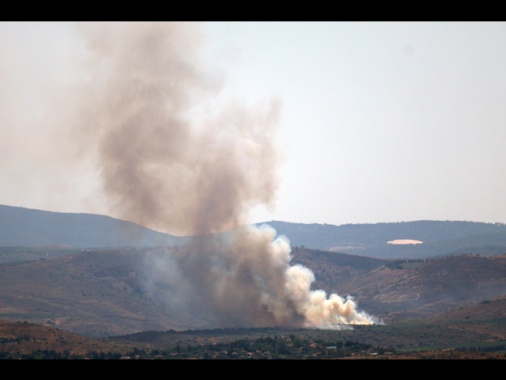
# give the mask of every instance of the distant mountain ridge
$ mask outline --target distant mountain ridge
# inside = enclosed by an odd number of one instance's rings
[[[441,221],[421,220],[423,221],[399,222],[368,224],[347,224],[338,226],[329,224],[307,224],[272,221],[266,223],[274,228],[279,235],[285,235],[289,239],[292,246],[304,246],[308,248],[325,250],[379,258],[423,258],[442,255],[467,253],[486,254],[493,255],[506,253],[506,224],[500,223],[489,223],[462,221]],[[407,244],[397,245],[387,243],[393,240],[409,239],[421,241],[422,244]]]
[[[172,245],[180,243],[183,238],[178,237],[152,230],[134,223],[96,214],[55,212],[4,205],[0,205],[0,246],[4,247],[49,245],[58,246],[67,246],[83,248]]]
[[[377,258],[424,258],[435,256],[468,253],[494,255],[506,253],[506,224],[459,221],[435,221],[426,220],[422,221],[367,224],[347,224],[338,226],[329,224],[309,224],[274,221],[255,224],[268,224],[276,230],[277,234],[287,236],[292,247],[303,247]],[[43,245],[64,246],[79,248],[132,247],[146,247],[180,245],[187,241],[187,238],[158,232],[134,223],[96,214],[54,212],[10,206],[0,205],[0,247],[39,246]],[[422,244],[394,245],[387,242],[400,239],[420,240]]]

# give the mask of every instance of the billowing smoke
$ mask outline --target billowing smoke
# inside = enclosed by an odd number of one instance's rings
[[[187,303],[200,303],[217,326],[277,326],[336,327],[342,324],[371,324],[375,319],[362,312],[358,312],[353,299],[310,290],[315,275],[308,269],[298,265],[290,266],[290,243],[268,226],[248,227],[248,211],[259,205],[272,206],[279,181],[277,175],[279,161],[274,134],[280,111],[280,103],[272,101],[252,109],[231,102],[219,109],[206,107],[217,94],[221,85],[201,69],[198,55],[200,39],[194,24],[162,23],[106,23],[81,25],[88,49],[85,66],[90,82],[80,90],[82,101],[79,107],[80,132],[84,141],[91,147],[98,147],[96,154],[105,192],[111,201],[116,215],[141,224],[169,232],[195,236],[188,244],[171,254],[170,268],[158,265],[156,273],[177,276],[181,290],[178,294],[187,298]]]

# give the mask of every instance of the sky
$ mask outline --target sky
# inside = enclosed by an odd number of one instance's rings
[[[506,221],[506,65],[506,22],[204,22],[186,25],[197,30],[198,37],[188,42],[192,50],[182,43],[178,50],[199,62],[198,70],[204,71],[213,90],[199,98],[199,105],[188,109],[188,120],[228,104],[232,100],[252,109],[275,100],[280,108],[273,139],[279,158],[275,163],[278,186],[268,207],[258,203],[250,212],[250,222],[277,220],[299,223],[355,224],[428,220],[461,220],[493,223]],[[82,89],[98,79],[90,69],[102,67],[88,53],[79,23],[61,22],[0,22],[0,204],[62,212],[82,212],[118,216],[112,208],[101,181],[102,170],[91,157],[89,148],[95,141],[93,134],[75,133],[76,116],[85,96],[96,96]],[[111,37],[108,49],[115,50],[120,43]]]

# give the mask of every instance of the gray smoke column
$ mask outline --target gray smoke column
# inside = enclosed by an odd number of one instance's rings
[[[106,23],[83,25],[89,53],[86,70],[91,74],[90,86],[85,88],[80,118],[84,123],[81,129],[86,135],[84,140],[97,139],[91,146],[98,146],[97,152],[105,191],[109,196],[116,214],[144,225],[174,233],[191,234],[204,234],[226,230],[239,225],[251,205],[272,203],[277,183],[275,174],[277,158],[273,143],[273,128],[278,119],[279,105],[275,102],[253,112],[233,103],[226,110],[207,115],[205,122],[190,121],[190,115],[201,101],[216,94],[218,86],[199,70],[197,50],[199,39],[191,24],[155,23]]]
[[[153,228],[196,237],[173,257],[170,271],[185,279],[186,289],[182,291],[189,302],[200,302],[219,326],[273,326],[335,327],[341,324],[372,324],[373,318],[357,311],[354,300],[310,290],[314,277],[310,270],[301,266],[290,266],[290,247],[288,241],[268,226],[258,228],[246,227],[248,212],[253,206],[273,204],[278,183],[277,173],[279,160],[275,144],[275,128],[279,119],[280,105],[276,100],[252,110],[234,103],[212,112],[205,110],[205,101],[216,97],[219,86],[199,65],[198,49],[201,42],[194,24],[160,23],[101,23],[81,25],[88,50],[85,71],[89,76],[89,83],[82,88],[79,115],[83,140],[90,146],[97,147],[96,154],[105,192],[111,201],[116,215]]]

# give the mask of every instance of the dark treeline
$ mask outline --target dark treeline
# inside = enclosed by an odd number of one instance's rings
[[[98,360],[156,359],[309,359],[340,358],[352,356],[356,354],[382,354],[393,351],[363,343],[348,341],[341,341],[331,342],[320,340],[305,339],[293,335],[287,336],[264,337],[255,339],[242,339],[226,342],[215,342],[204,344],[194,344],[190,345],[180,342],[174,347],[163,349],[153,349],[149,350],[136,348],[127,353],[113,352],[100,352],[92,351],[84,355],[78,355],[72,354],[67,350],[60,352],[53,350],[36,350],[30,353],[14,353],[0,352],[0,359],[49,360],[60,360],[64,359],[73,360],[85,359]]]

